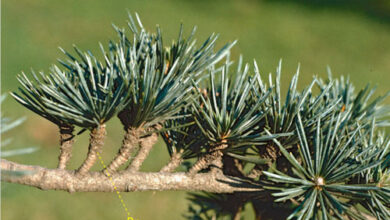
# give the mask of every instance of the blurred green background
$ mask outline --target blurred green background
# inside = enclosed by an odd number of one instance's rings
[[[240,40],[233,50],[234,59],[244,53],[244,60],[251,62],[256,59],[264,75],[274,71],[280,58],[283,58],[283,78],[285,88],[299,62],[301,66],[300,86],[304,86],[311,80],[313,75],[325,76],[327,64],[332,68],[334,75],[349,75],[358,88],[369,82],[378,86],[378,95],[389,90],[390,72],[390,7],[388,1],[383,0],[363,1],[342,1],[324,0],[309,1],[303,0],[295,2],[291,0],[222,0],[214,1],[200,0],[194,1],[180,0],[113,0],[109,1],[87,0],[19,0],[15,1],[5,0],[2,3],[1,75],[2,93],[16,90],[18,86],[15,76],[22,71],[30,72],[30,68],[47,71],[50,64],[55,63],[57,58],[62,57],[58,45],[69,50],[73,44],[92,51],[98,51],[98,42],[107,43],[108,39],[116,38],[111,23],[124,27],[127,16],[126,10],[139,13],[145,26],[152,31],[157,23],[162,27],[166,42],[177,36],[179,25],[182,21],[188,34],[193,25],[198,25],[197,39],[203,40],[213,32],[220,33],[219,46],[236,39]],[[1,219],[8,220],[27,219],[31,220],[108,219],[126,219],[126,215],[115,193],[78,193],[70,194],[65,192],[43,191],[29,187],[2,183]],[[15,118],[27,115],[28,121],[5,136],[14,138],[13,147],[40,146],[39,151],[29,155],[7,158],[20,163],[40,165],[53,168],[57,165],[58,146],[58,136],[56,127],[26,110],[9,97],[2,106],[3,114]],[[122,195],[132,216],[138,219],[182,219],[187,209],[186,193],[182,192],[147,192],[145,193],[126,193]],[[108,163],[120,145],[122,137],[122,129],[117,119],[108,123],[108,136],[105,148],[104,160]],[[157,171],[169,158],[161,140],[146,162],[142,170]],[[83,161],[87,148],[88,134],[84,133],[77,139],[71,167],[75,168]],[[252,212],[248,206],[244,219],[252,219]],[[93,169],[100,169],[100,162]]]

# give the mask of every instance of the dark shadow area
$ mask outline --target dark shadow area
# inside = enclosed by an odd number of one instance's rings
[[[343,10],[346,11],[360,13],[365,16],[381,23],[385,23],[390,24],[390,0],[262,0],[262,1],[271,3],[282,2],[290,3],[299,4],[312,9],[320,9],[318,10],[327,9]]]

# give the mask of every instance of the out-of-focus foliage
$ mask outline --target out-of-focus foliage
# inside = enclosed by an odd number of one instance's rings
[[[286,2],[299,3],[305,6],[314,8],[319,9],[329,8],[333,8],[341,10],[352,11],[360,12],[367,15],[379,20],[383,20],[390,21],[390,2],[387,0],[372,0],[368,1],[364,0],[266,0],[264,1],[275,2],[279,1]]]
[[[1,139],[0,147],[1,153],[1,158],[15,156],[24,154],[28,154],[36,151],[37,149],[36,147],[32,147],[15,149],[10,149],[4,150],[4,148],[12,142],[12,138],[4,139],[3,138],[4,133],[22,124],[25,119],[26,118],[20,118],[16,120],[13,120],[8,117],[3,116],[3,111],[1,111],[0,131]],[[27,173],[28,172],[14,171],[6,171],[2,170],[2,175],[23,175]],[[6,95],[1,95],[0,100],[0,106],[1,106],[6,97]]]

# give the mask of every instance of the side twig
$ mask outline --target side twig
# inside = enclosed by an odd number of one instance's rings
[[[143,137],[142,137],[139,142],[140,146],[140,150],[139,150],[137,155],[135,156],[133,160],[130,164],[126,169],[130,172],[135,172],[139,170],[145,160],[148,156],[150,152],[153,147],[153,145],[157,142],[158,138],[158,134],[156,133],[154,133],[149,136]]]
[[[130,157],[133,152],[137,147],[139,142],[139,136],[141,132],[140,129],[132,128],[128,128],[124,137],[122,144],[122,146],[116,156],[103,172],[112,174],[121,166],[128,161]]]
[[[170,160],[168,164],[163,167],[160,171],[161,172],[171,172],[175,171],[176,168],[179,167],[183,160],[182,157],[182,152],[184,151],[180,151],[178,152],[174,152],[172,155]]]
[[[90,138],[90,142],[87,157],[84,162],[77,171],[78,174],[83,175],[87,173],[91,168],[94,164],[97,158],[97,153],[102,151],[102,150],[104,143],[104,139],[106,135],[106,131],[105,124],[103,124],[96,128],[95,128],[91,131]]]
[[[66,169],[67,164],[72,156],[72,148],[74,141],[73,137],[74,137],[73,133],[74,127],[70,125],[61,125],[59,126],[60,134],[60,154],[58,158],[59,162],[58,163],[58,168],[61,169]]]
[[[208,168],[211,165],[213,165],[212,170],[212,172],[219,172],[219,171],[222,167],[222,158],[223,154],[222,150],[226,148],[229,145],[225,144],[222,144],[215,147],[214,147],[207,153],[198,159],[198,161],[189,169],[188,174],[193,175],[204,169]]]

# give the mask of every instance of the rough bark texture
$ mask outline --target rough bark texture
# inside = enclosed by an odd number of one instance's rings
[[[58,168],[61,169],[66,169],[67,164],[70,159],[72,155],[72,148],[74,141],[73,137],[74,137],[73,133],[74,127],[69,125],[59,125],[60,135],[60,154],[58,158],[59,159]]]
[[[222,168],[223,168],[223,164],[222,159],[223,155],[222,151],[218,150],[213,154],[215,155],[215,159],[210,163],[211,167],[210,165],[210,171],[213,173],[223,173]]]
[[[261,146],[257,149],[259,149],[259,154],[261,157],[262,158],[266,159],[270,159],[272,162],[269,163],[271,163],[280,157],[281,156],[281,152],[280,152],[279,148],[272,143],[270,143],[265,146]]]
[[[96,128],[95,128],[91,131],[90,138],[89,148],[88,152],[87,157],[83,163],[77,171],[78,174],[83,175],[87,173],[94,164],[97,158],[97,152],[101,153],[104,143],[104,139],[106,135],[106,131],[105,124],[103,124]]]
[[[176,168],[181,164],[183,160],[182,157],[182,153],[180,152],[176,152],[174,153],[173,153],[170,160],[168,164],[163,167],[160,171],[161,172],[171,172],[175,171]]]
[[[156,133],[154,133],[149,136],[141,138],[139,142],[140,146],[140,149],[138,153],[130,164],[127,168],[127,171],[131,172],[135,172],[139,170],[142,165],[142,164],[144,161],[148,156],[153,146],[157,141],[158,139],[158,134]]]
[[[227,144],[222,144],[213,148],[207,153],[203,156],[199,158],[197,162],[189,169],[188,174],[193,175],[204,169],[208,168],[210,165],[214,165],[212,167],[212,172],[218,172],[221,170],[222,166],[222,162],[221,162],[223,154],[221,151],[227,147]]]
[[[145,191],[179,190],[190,191],[201,191],[219,193],[229,193],[246,191],[251,192],[260,190],[258,186],[252,184],[235,177],[231,177],[219,174],[204,173],[191,176],[183,172],[175,173],[160,173],[162,172],[152,173],[131,172],[121,171],[113,174],[111,179],[100,172],[89,172],[84,175],[76,175],[74,171],[57,169],[48,169],[37,166],[22,165],[2,159],[1,162],[1,169],[9,171],[28,171],[31,173],[20,177],[14,176],[3,176],[3,181],[31,186],[44,190],[59,190],[73,192],[114,192],[113,182],[117,190],[122,192]]]
[[[140,129],[132,128],[128,128],[124,137],[123,141],[122,146],[116,156],[103,172],[105,173],[109,173],[111,174],[117,171],[120,166],[121,166],[128,161],[130,157],[133,152],[137,147],[139,142],[139,136],[141,132]]]

